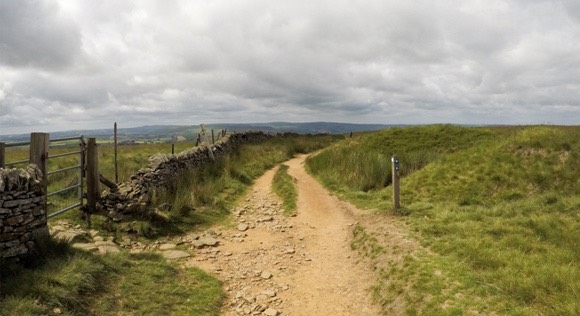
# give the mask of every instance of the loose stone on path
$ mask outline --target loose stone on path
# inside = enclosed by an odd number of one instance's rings
[[[249,226],[249,225],[244,223],[240,223],[237,227],[238,230],[240,231],[244,231],[248,230]]]

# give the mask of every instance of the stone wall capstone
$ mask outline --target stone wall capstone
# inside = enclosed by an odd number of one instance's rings
[[[45,209],[45,198],[42,185],[42,179],[43,175],[36,165],[31,164],[25,169],[6,169],[0,168],[0,258],[5,258],[21,256],[26,254],[35,247],[35,240],[37,236],[48,235],[47,220]]]
[[[175,179],[176,175],[192,167],[212,162],[209,150],[212,150],[214,158],[217,159],[224,154],[229,152],[243,143],[260,142],[273,136],[260,132],[248,132],[242,133],[229,134],[219,140],[212,146],[207,146],[203,145],[175,154],[158,154],[154,155],[149,158],[149,166],[140,170],[135,174],[126,182],[119,185],[117,190],[112,191],[102,197],[100,203],[105,214],[114,219],[121,219],[123,214],[127,214],[137,211],[143,211],[150,199],[153,189],[170,186]]]

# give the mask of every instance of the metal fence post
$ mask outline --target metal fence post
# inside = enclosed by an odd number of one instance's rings
[[[85,176],[85,165],[86,149],[86,145],[84,141],[84,137],[82,135],[79,140],[79,153],[80,151],[79,162],[80,168],[78,178],[79,180],[78,197],[80,201],[81,208],[82,210],[83,204],[83,200],[84,186],[83,184]]]
[[[117,134],[117,122],[115,122],[114,125],[114,163],[115,179],[115,183],[117,183],[119,182],[118,177],[118,169],[117,150],[117,145],[118,141]]]
[[[87,210],[89,215],[95,213],[96,213],[96,207],[97,201],[99,197],[99,180],[98,157],[98,153],[97,146],[95,138],[88,138],[86,154],[87,154],[86,168],[87,188]]]

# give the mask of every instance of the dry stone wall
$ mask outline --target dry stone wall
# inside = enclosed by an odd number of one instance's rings
[[[6,169],[0,168],[0,258],[6,258],[20,256],[26,254],[35,247],[35,240],[38,235],[48,235],[46,212],[44,208],[45,200],[42,184],[42,173],[33,163],[25,169]]]
[[[101,205],[105,214],[114,219],[120,219],[125,214],[140,211],[144,211],[154,189],[171,186],[176,176],[192,167],[212,162],[210,151],[211,150],[215,159],[229,152],[243,143],[260,142],[273,136],[260,132],[248,132],[227,135],[219,140],[212,146],[199,146],[174,155],[158,154],[154,155],[149,158],[149,166],[140,170],[130,178],[130,180],[119,185],[118,189],[111,192],[104,196],[101,200]]]

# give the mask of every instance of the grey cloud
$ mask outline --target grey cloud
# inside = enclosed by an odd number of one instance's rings
[[[0,1],[0,64],[10,65],[16,67],[24,67],[29,66],[50,69],[59,69],[69,65],[80,55],[80,36],[75,25],[67,17],[60,14],[58,5],[52,1],[14,0]]]
[[[355,1],[337,0],[330,5],[321,1],[155,1],[103,1],[83,2],[64,0],[56,2],[2,2],[0,22],[0,133],[14,129],[15,124],[6,125],[21,108],[42,113],[52,119],[36,122],[56,129],[78,124],[98,126],[114,120],[143,124],[210,122],[224,121],[331,120],[352,122],[405,123],[449,122],[456,123],[544,123],[547,118],[556,123],[572,124],[579,108],[577,92],[580,88],[580,24],[577,1],[463,1]],[[37,26],[24,23],[29,16],[38,16]],[[26,37],[37,39],[33,43],[21,42]]]

